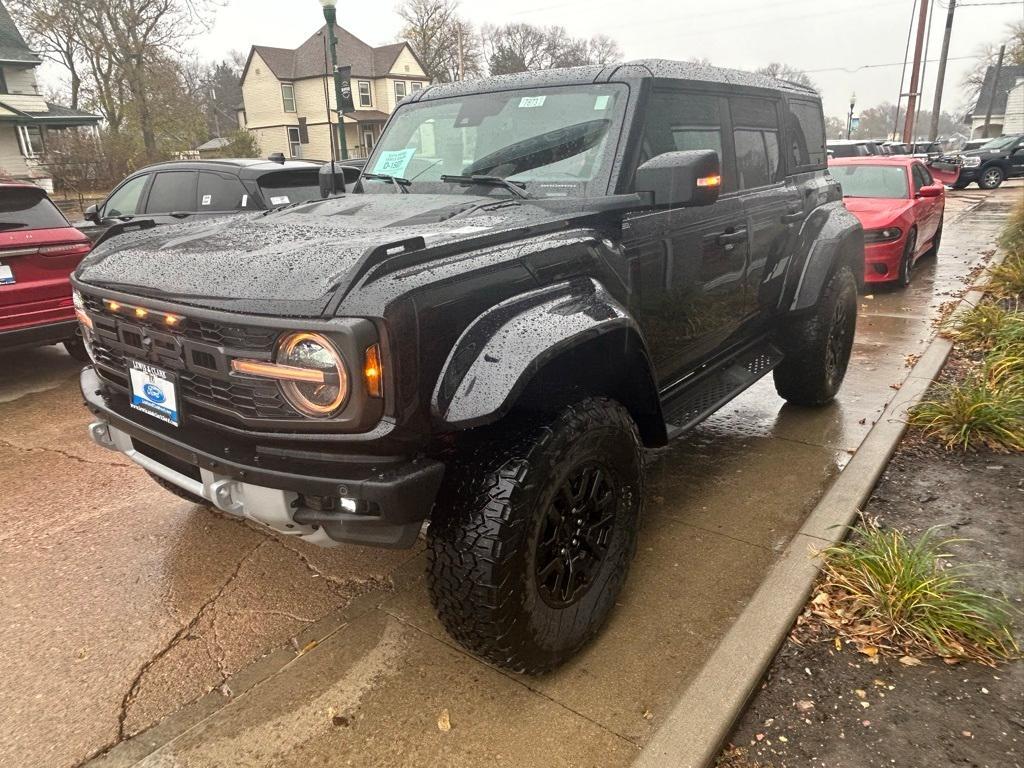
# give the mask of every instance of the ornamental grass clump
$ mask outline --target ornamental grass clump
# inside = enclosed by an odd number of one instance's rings
[[[989,269],[987,282],[983,286],[985,290],[996,297],[1018,299],[1024,295],[1024,246],[1021,246],[1021,250],[1009,253],[1000,264],[994,266]]]
[[[966,450],[984,446],[996,452],[1024,451],[1024,380],[1005,371],[994,377],[992,372],[999,369],[990,366],[986,371],[970,374],[967,380],[958,383],[936,385],[930,398],[921,402],[912,408],[909,415],[909,423],[922,429],[925,435],[939,440],[947,450],[959,449]]]
[[[829,548],[823,552],[823,588],[812,604],[812,612],[843,636],[864,649],[880,650],[913,659],[932,656],[972,660],[989,665],[1019,657],[1019,649],[1011,633],[1010,620],[1013,610],[1006,599],[977,591],[967,584],[972,572],[965,566],[951,564],[950,547],[960,540],[940,538],[937,528],[929,529],[914,541],[898,530],[883,530],[875,524],[866,522],[853,530],[852,540]]]
[[[989,349],[999,340],[1007,340],[1015,336],[1024,336],[1024,316],[1015,302],[1011,307],[991,301],[983,301],[978,304],[956,314],[944,324],[945,334],[957,342],[971,349]]]

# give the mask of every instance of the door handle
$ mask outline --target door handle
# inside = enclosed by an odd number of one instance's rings
[[[717,236],[716,241],[719,245],[730,245],[740,243],[746,241],[748,237],[747,228],[743,228],[730,232],[721,233]]]
[[[786,214],[781,217],[781,221],[786,225],[798,223],[803,220],[805,215],[803,210],[796,211]]]

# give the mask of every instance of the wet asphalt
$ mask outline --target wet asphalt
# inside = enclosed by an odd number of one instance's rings
[[[76,765],[155,724],[212,689],[226,707],[146,758],[144,765],[463,765],[628,765],[730,624],[830,482],[849,459],[932,335],[934,317],[962,291],[970,268],[991,249],[1008,208],[1024,195],[1024,185],[1015,181],[990,194],[973,188],[948,195],[944,239],[938,259],[921,261],[908,291],[880,288],[862,296],[854,358],[838,402],[819,411],[790,407],[776,396],[769,376],[681,441],[649,456],[646,517],[630,578],[607,628],[579,657],[546,678],[525,678],[496,670],[467,655],[446,636],[430,609],[423,582],[423,547],[401,552],[349,547],[325,550],[277,537],[180,500],[159,488],[135,465],[90,443],[73,361],[56,347],[0,354],[0,618],[0,766],[61,768]],[[274,649],[289,649],[316,621],[335,615],[334,632],[243,696],[231,691],[230,677]],[[451,730],[437,726],[444,709]]]

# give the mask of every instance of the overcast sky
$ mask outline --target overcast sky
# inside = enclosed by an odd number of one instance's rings
[[[672,3],[655,0],[461,0],[461,13],[476,25],[519,21],[563,25],[574,37],[605,33],[618,40],[627,59],[649,57],[680,59],[704,56],[719,66],[752,69],[775,60],[806,70],[822,91],[826,114],[840,116],[847,112],[849,95],[855,90],[858,104],[866,108],[897,97],[913,0],[676,0]],[[226,0],[209,32],[195,40],[195,48],[204,59],[224,58],[231,49],[247,51],[252,44],[294,48],[316,30],[323,20],[318,0]],[[966,0],[956,10],[943,108],[950,110],[964,103],[959,83],[972,64],[970,58],[984,42],[1004,42],[1007,23],[1024,18],[1024,0],[1007,5],[992,4],[1003,0]],[[339,1],[339,24],[372,45],[394,42],[402,23],[389,0]],[[931,29],[928,59],[938,58],[946,13],[946,0],[933,0],[935,16]],[[930,109],[934,92],[936,64],[931,62],[925,75],[924,104]]]

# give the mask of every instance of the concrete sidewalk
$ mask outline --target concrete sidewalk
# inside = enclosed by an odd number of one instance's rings
[[[157,487],[135,485],[137,472],[121,466],[88,466],[85,475],[67,465],[68,475],[48,480],[53,498],[72,499],[104,478],[103,494],[129,493],[134,515],[158,523],[173,546],[149,547],[148,584],[132,586],[130,569],[110,566],[111,590],[129,591],[138,604],[103,592],[100,578],[76,598],[55,629],[45,618],[63,590],[73,590],[75,569],[61,565],[46,582],[34,567],[38,554],[0,538],[0,564],[5,595],[19,594],[17,635],[0,647],[0,662],[22,674],[1,684],[9,706],[0,717],[0,764],[67,766],[69,749],[53,760],[54,734],[84,713],[107,729],[95,748],[117,741],[125,707],[89,706],[94,701],[150,705],[145,714],[129,707],[132,722],[154,722],[204,690],[212,692],[94,762],[98,765],[452,765],[609,766],[630,764],[696,676],[872,426],[907,374],[906,357],[923,351],[939,307],[963,287],[963,277],[994,237],[1017,188],[951,197],[939,261],[922,263],[908,292],[886,290],[864,298],[853,364],[837,404],[815,412],[786,406],[775,396],[770,379],[762,381],[684,440],[650,457],[646,518],[634,567],[612,619],[594,643],[568,665],[540,679],[511,675],[483,664],[454,645],[432,615],[422,582],[423,553],[383,554],[348,547],[328,553],[269,537],[168,500]],[[86,443],[63,444],[44,427],[62,389],[26,397],[33,415],[8,442],[0,482],[15,484],[19,470],[45,473],[57,450],[94,462]],[[75,682],[75,634],[88,630],[99,653],[116,638],[140,650],[128,663],[114,653],[92,687]],[[121,528],[106,531],[103,515],[92,515],[94,545],[151,535],[142,522],[120,514]],[[169,574],[176,594],[187,589],[195,596],[163,618],[158,643],[149,636]],[[4,512],[29,518],[42,548],[47,527],[25,499]],[[38,643],[56,629],[64,632],[56,658],[61,679],[53,679],[54,656]],[[51,556],[71,565],[85,556],[65,537]],[[287,610],[282,586],[301,596],[302,611]],[[96,628],[74,621],[74,612],[105,617]],[[245,624],[249,605],[258,605],[265,618]],[[177,691],[173,697],[142,696],[168,686]],[[281,623],[268,633],[263,623],[276,612]],[[249,667],[241,663],[275,647],[279,648]],[[61,691],[40,702],[39,688]],[[117,612],[103,611],[103,600],[115,600]],[[223,669],[224,648],[232,649],[231,664]],[[445,711],[452,729],[438,728]],[[196,530],[182,538],[183,521]]]

